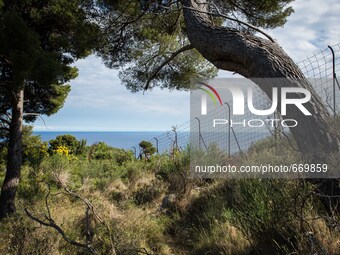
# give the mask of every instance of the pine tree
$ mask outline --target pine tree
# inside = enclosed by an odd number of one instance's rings
[[[85,11],[92,2],[76,0],[70,1],[66,0],[50,1],[5,0],[1,2],[2,6],[0,13],[0,81],[1,101],[0,105],[1,129],[8,139],[8,149],[6,175],[2,187],[0,198],[0,219],[16,211],[15,204],[15,197],[20,178],[22,159],[22,141],[23,121],[34,121],[40,114],[50,115],[57,112],[62,106],[70,90],[69,81],[77,76],[77,68],[70,66],[73,62],[90,54],[97,41],[97,25],[93,24]]]

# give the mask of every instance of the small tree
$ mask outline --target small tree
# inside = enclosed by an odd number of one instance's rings
[[[140,153],[144,154],[145,160],[148,160],[150,156],[152,156],[156,151],[156,150],[152,143],[147,141],[141,141],[139,144],[140,148],[141,146],[142,152]]]

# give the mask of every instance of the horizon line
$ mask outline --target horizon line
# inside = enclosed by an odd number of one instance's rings
[[[99,131],[93,130],[33,130],[33,132],[166,132],[170,130],[97,130]]]

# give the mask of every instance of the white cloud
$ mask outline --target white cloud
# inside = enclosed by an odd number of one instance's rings
[[[339,12],[340,14],[340,6],[338,0],[329,0],[325,1],[315,0],[310,0],[306,1],[294,1],[292,5],[295,11],[288,19],[288,21],[283,28],[279,28],[267,32],[272,35],[286,51],[295,61],[300,61],[310,56],[319,50],[328,47],[326,45],[338,43],[340,39],[340,31],[337,26],[340,22]]]
[[[93,56],[77,62],[76,66],[80,69],[79,77],[71,83],[72,85],[72,90],[67,100],[67,106],[71,107],[80,108],[89,107],[99,109],[104,109],[108,107],[118,110],[123,110],[127,111],[132,109],[137,113],[161,113],[173,115],[183,114],[183,108],[188,108],[189,106],[188,102],[189,94],[188,92],[163,90],[156,88],[151,91],[147,91],[143,96],[142,92],[136,93],[132,93],[125,88],[121,83],[118,77],[118,71],[108,69],[102,64],[100,59]]]

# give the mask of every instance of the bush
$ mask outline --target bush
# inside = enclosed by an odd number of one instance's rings
[[[172,193],[179,197],[183,196],[186,193],[190,190],[190,187],[194,181],[189,179],[190,155],[190,151],[188,150],[182,151],[184,152],[174,154],[173,157],[162,156],[159,161],[159,166],[155,174],[158,179],[167,182],[168,186],[169,193]]]
[[[23,129],[23,162],[28,164],[34,167],[36,167],[41,163],[44,158],[48,156],[47,147],[47,143],[42,141],[40,137],[41,136],[37,136],[33,135],[32,126],[24,126]]]
[[[126,151],[123,149],[114,148],[109,146],[103,142],[99,142],[98,144],[95,144],[90,147],[89,157],[90,159],[99,160],[113,160],[120,165],[121,165],[125,162],[130,161],[134,159],[133,155],[131,151]]]
[[[248,239],[253,241],[260,251],[264,251],[278,254],[286,254],[294,251],[294,242],[300,238],[298,231],[297,232],[299,219],[296,215],[299,205],[295,197],[307,195],[307,191],[303,194],[301,189],[296,181],[285,181],[274,179],[245,179],[237,182],[237,187],[235,193],[235,204],[234,206],[235,214],[232,221],[243,233]]]
[[[42,141],[40,137],[41,136],[37,136],[33,135],[33,127],[31,126],[23,126],[23,135],[22,139],[23,147],[23,163],[26,163],[34,167],[38,166],[47,155],[48,157],[47,148],[47,143]],[[4,166],[6,164],[7,156],[7,142],[8,142],[5,138],[4,140],[0,140],[0,165]]]
[[[62,147],[66,147],[68,150],[69,154],[78,155],[84,155],[86,152],[86,140],[82,140],[78,141],[74,136],[67,134],[65,135],[61,135],[56,137],[56,138],[49,141],[49,150],[50,154],[55,154],[58,149]]]
[[[23,199],[28,203],[33,203],[38,200],[42,199],[47,189],[46,182],[46,176],[42,170],[41,168],[33,168],[29,166],[23,166],[21,172],[21,180],[20,184],[18,188],[18,194],[19,198]]]

